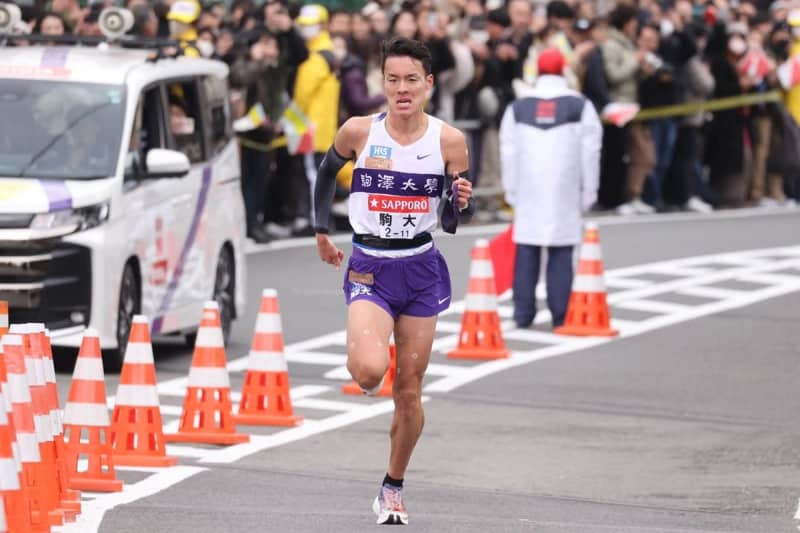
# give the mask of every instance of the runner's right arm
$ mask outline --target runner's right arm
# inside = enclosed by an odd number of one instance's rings
[[[318,170],[314,192],[315,232],[325,234],[329,233],[330,217],[330,211],[335,195],[337,174],[348,161],[355,158],[357,150],[362,142],[363,133],[364,117],[356,117],[348,120],[338,131],[333,145],[326,154]]]
[[[336,176],[347,161],[353,159],[364,143],[369,130],[369,123],[370,117],[355,117],[348,120],[339,130],[333,145],[325,156],[318,170],[314,194],[314,224],[319,255],[323,261],[338,267],[343,259],[344,255],[333,243],[328,236],[330,221],[330,210],[335,196]]]

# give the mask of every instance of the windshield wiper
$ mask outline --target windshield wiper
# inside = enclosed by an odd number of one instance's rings
[[[93,113],[104,107],[111,105],[110,101],[89,109],[89,110],[82,115],[78,116],[75,120],[67,124],[63,131],[57,135],[38,152],[32,156],[31,160],[27,164],[15,177],[24,177],[28,170],[40,159],[73,127]]]

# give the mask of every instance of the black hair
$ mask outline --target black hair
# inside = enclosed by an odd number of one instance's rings
[[[575,10],[562,0],[553,0],[546,5],[546,14],[547,18],[568,19],[570,20],[575,19]]]
[[[52,11],[45,11],[39,15],[34,24],[32,28],[32,33],[37,34],[41,33],[41,28],[43,23],[45,19],[50,18],[55,18],[61,21],[64,29],[65,34],[71,33],[72,29],[63,16],[59,13]]]
[[[609,23],[614,28],[621,31],[630,20],[638,18],[638,13],[636,8],[632,6],[624,4],[619,4],[609,15]]]
[[[410,15],[414,21],[415,26],[417,22],[417,18],[412,10],[405,9],[401,9],[395,13],[391,19],[389,26],[389,33],[394,35],[395,31],[395,27],[400,17],[406,14]]]
[[[384,42],[382,48],[382,59],[381,63],[383,72],[387,58],[392,57],[409,57],[422,63],[426,76],[432,74],[432,58],[431,53],[427,46],[421,41],[399,37],[395,37]]]

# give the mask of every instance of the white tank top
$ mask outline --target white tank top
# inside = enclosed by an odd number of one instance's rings
[[[367,143],[355,162],[349,199],[349,221],[355,233],[372,235],[387,239],[410,239],[424,232],[432,232],[438,224],[438,208],[446,185],[444,160],[441,151],[442,120],[428,115],[428,128],[421,138],[408,145],[401,145],[390,136],[386,128],[386,113],[373,115]],[[371,255],[398,257],[417,254],[430,248],[433,244],[429,243],[415,249],[390,251],[360,248]]]

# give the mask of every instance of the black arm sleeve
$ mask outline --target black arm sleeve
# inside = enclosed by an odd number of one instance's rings
[[[330,217],[330,212],[336,189],[336,176],[343,166],[347,163],[348,159],[338,154],[333,146],[332,146],[325,156],[318,170],[314,193],[314,228],[317,233],[329,233]]]
[[[460,221],[464,223],[470,222],[475,212],[475,205],[474,198],[470,196],[467,206],[463,210],[459,210],[460,216]],[[458,178],[462,178],[473,183],[469,175],[469,169],[458,174]]]

